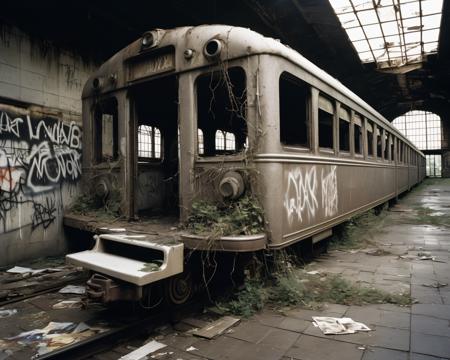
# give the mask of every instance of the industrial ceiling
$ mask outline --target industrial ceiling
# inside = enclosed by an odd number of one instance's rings
[[[443,114],[450,114],[450,1],[443,1],[442,13],[439,17],[440,24],[420,16],[425,13],[422,2],[443,0],[234,0],[199,0],[195,1],[167,0],[162,2],[129,0],[125,2],[117,1],[102,1],[90,2],[86,0],[64,3],[53,1],[19,1],[3,4],[0,19],[2,26],[16,26],[29,33],[34,37],[81,54],[100,63],[151,28],[169,28],[179,26],[218,23],[247,27],[266,35],[279,39],[337,78],[391,120],[412,109],[422,109],[440,114],[445,121],[450,121]],[[397,44],[385,33],[377,37],[378,44],[367,35],[355,40],[347,30],[358,25],[346,26],[345,16],[350,16],[349,2],[355,12],[390,6],[387,1],[393,4],[394,14],[400,14],[400,9],[408,2],[410,7],[419,6],[419,20],[411,20],[413,11],[406,15],[404,28],[417,33],[415,40],[420,45],[411,47],[411,42],[398,40]],[[356,16],[356,20],[363,30],[365,18]],[[381,30],[387,29],[387,20],[379,19]],[[434,30],[435,40],[427,30]],[[438,15],[434,9],[429,15]],[[405,56],[397,56],[403,50]]]

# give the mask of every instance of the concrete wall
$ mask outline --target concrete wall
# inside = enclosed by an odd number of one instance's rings
[[[0,35],[0,266],[16,263],[25,259],[62,253],[66,247],[62,221],[63,212],[77,196],[78,185],[81,175],[81,90],[91,71],[95,69],[94,65],[84,61],[77,55],[54,47],[50,44],[33,38],[15,28],[2,28]]]

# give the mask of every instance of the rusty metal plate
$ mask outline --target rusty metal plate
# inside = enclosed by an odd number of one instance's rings
[[[129,81],[132,81],[146,77],[174,70],[175,68],[175,55],[173,51],[160,54],[156,56],[138,59],[130,63],[129,68]]]

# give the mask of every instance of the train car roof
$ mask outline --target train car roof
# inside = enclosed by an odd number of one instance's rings
[[[101,89],[100,93],[106,93],[128,85],[124,63],[133,59],[157,53],[162,49],[172,47],[178,50],[174,52],[175,60],[175,72],[178,73],[215,64],[205,57],[203,51],[204,46],[209,40],[214,38],[220,40],[223,45],[221,60],[230,60],[253,55],[268,54],[282,57],[302,68],[360,106],[378,120],[385,123],[396,135],[417,151],[421,152],[396,129],[377,111],[340,82],[305,58],[301,54],[276,40],[262,35],[247,28],[237,27],[226,25],[201,25],[193,27],[180,27],[166,30],[160,29],[151,30],[146,33],[151,33],[154,41],[153,46],[143,50],[142,43],[142,37],[121,50],[100,66],[98,70],[89,78],[83,90],[83,98],[95,96],[95,91],[92,86],[93,81],[100,78],[109,79],[114,77],[114,85],[111,81]],[[188,49],[192,51],[192,57],[188,59],[183,52]]]

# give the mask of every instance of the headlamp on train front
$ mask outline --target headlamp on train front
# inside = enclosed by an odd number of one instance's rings
[[[207,58],[211,60],[215,59],[219,57],[222,50],[222,44],[220,40],[214,38],[207,41],[204,47],[204,54]]]
[[[142,48],[148,48],[153,46],[155,42],[155,40],[154,36],[152,32],[146,32],[142,37],[141,42]]]

